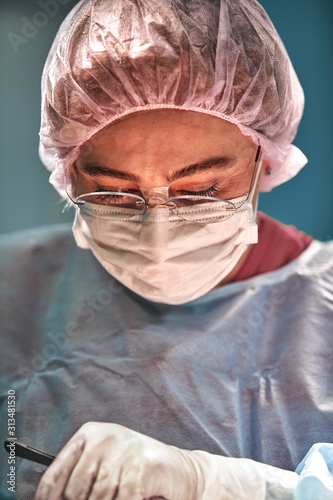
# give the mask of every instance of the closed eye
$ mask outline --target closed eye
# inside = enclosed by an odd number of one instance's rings
[[[179,196],[197,196],[218,197],[220,191],[216,184],[209,188],[209,189],[197,191],[188,191],[183,190],[180,192],[176,194]]]

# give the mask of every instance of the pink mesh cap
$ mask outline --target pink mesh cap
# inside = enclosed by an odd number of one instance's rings
[[[153,109],[169,108],[196,111],[216,116],[236,124],[244,135],[250,136],[256,144],[260,141],[266,158],[271,160],[271,176],[262,176],[261,191],[267,191],[293,177],[308,162],[302,152],[292,144],[303,111],[304,95],[288,55],[275,29],[263,8],[254,0],[81,0],[63,22],[54,41],[45,65],[42,78],[42,111],[40,137],[40,158],[51,172],[50,181],[64,197],[64,170],[77,159],[81,145],[106,125],[132,112]]]

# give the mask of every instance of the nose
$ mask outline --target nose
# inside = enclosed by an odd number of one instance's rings
[[[169,226],[168,222],[169,218],[169,211],[168,207],[158,205],[164,205],[168,198],[168,187],[157,187],[152,189],[141,189],[142,196],[144,197],[148,205],[148,209],[144,217],[140,230],[140,242],[145,249],[145,253],[150,259],[156,263],[160,263],[164,261],[167,253]]]
[[[168,246],[168,241],[169,225],[167,220],[163,222],[163,221],[156,219],[150,222],[141,224],[140,233],[140,243],[145,250],[145,254],[148,258],[156,263],[162,263],[166,258]]]

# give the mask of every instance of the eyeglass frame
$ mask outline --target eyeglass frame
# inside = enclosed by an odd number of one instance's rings
[[[233,205],[233,207],[226,207],[226,211],[230,211],[235,212],[241,208],[249,199],[253,185],[256,184],[260,170],[256,168],[259,162],[261,150],[261,145],[259,144],[257,148],[249,190],[246,199],[237,207],[231,202],[221,198],[206,196],[183,195],[170,197],[164,203],[152,204],[146,201],[143,195],[141,196],[129,193],[118,191],[99,191],[84,193],[77,196],[75,201],[70,195],[67,190],[67,177],[65,171],[65,190],[68,197],[75,206],[81,210],[80,205],[85,205],[86,201],[77,199],[82,196],[103,195],[124,195],[142,201],[144,204],[143,208],[133,217],[145,214],[149,208],[158,206],[159,207],[166,206],[171,212],[172,207],[168,206],[169,202],[175,199],[180,199],[201,198],[206,201],[210,200],[215,201],[225,202]],[[188,222],[199,222],[184,218],[176,212],[175,215]],[[95,204],[99,206],[103,206],[103,204]],[[146,191],[152,191],[151,189]],[[116,205],[112,206],[116,208]]]

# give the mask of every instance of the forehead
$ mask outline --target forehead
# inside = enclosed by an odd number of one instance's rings
[[[213,154],[245,152],[248,154],[255,146],[250,138],[243,135],[236,125],[215,116],[197,112],[174,109],[161,109],[135,112],[109,125],[94,135],[81,149],[85,156],[117,156],[138,154],[139,155],[146,154],[163,156],[171,154],[185,156],[188,152],[191,156],[194,150],[199,156],[208,152]]]

